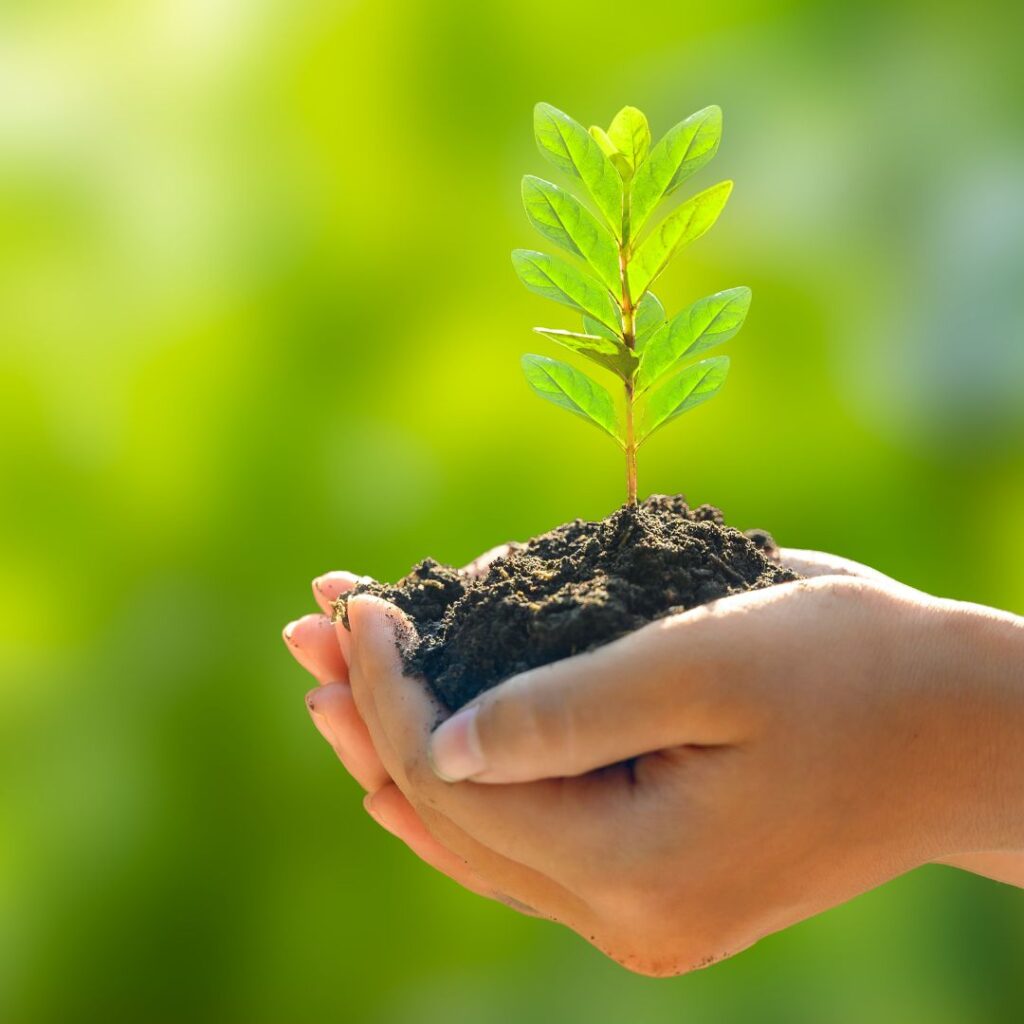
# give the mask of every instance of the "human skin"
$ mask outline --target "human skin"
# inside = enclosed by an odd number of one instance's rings
[[[655,977],[683,973],[737,952],[764,936],[851,898],[919,865],[939,861],[1024,887],[1024,620],[989,608],[933,598],[854,563],[817,552],[785,552],[786,563],[811,578],[729,598],[656,622],[607,646],[509,679],[436,728],[447,716],[423,687],[402,675],[395,634],[411,627],[396,607],[364,594],[349,602],[350,633],[324,615],[305,616],[286,627],[285,638],[295,656],[322,684],[306,697],[313,721],[368,794],[364,803],[371,816],[430,864],[473,891],[568,925],[627,968]],[[323,611],[358,578],[331,572],[313,583]]]

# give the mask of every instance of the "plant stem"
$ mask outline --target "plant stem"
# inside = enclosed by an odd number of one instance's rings
[[[625,449],[627,477],[627,504],[634,507],[637,505],[637,478],[636,451],[633,410],[634,398],[634,386],[632,381],[628,381],[625,386],[626,398],[626,444]]]
[[[619,246],[619,263],[622,292],[620,309],[622,315],[623,341],[630,350],[635,350],[635,310],[630,293],[628,277],[628,266],[631,253],[628,235],[628,200],[627,198],[623,221],[623,239]],[[626,442],[625,447],[627,486],[627,504],[633,507],[637,506],[637,474],[634,417],[634,406],[635,392],[634,383],[631,377],[625,381],[625,414]]]

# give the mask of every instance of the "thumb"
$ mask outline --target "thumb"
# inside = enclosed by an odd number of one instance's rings
[[[727,717],[720,669],[700,651],[710,646],[696,642],[710,616],[699,611],[656,622],[598,649],[522,673],[494,687],[446,720],[432,734],[429,751],[434,771],[446,781],[509,783],[577,775],[647,753],[684,744],[717,745],[736,738]]]
[[[821,551],[787,548],[780,551],[782,565],[808,578],[823,576],[850,576],[892,584],[895,580],[874,568],[841,556]]]

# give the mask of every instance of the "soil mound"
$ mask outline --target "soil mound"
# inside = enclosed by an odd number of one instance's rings
[[[336,603],[336,612],[344,622],[348,596],[373,592],[400,607],[415,623],[419,637],[402,651],[407,674],[424,676],[442,703],[453,710],[511,675],[603,645],[658,618],[733,594],[801,578],[777,562],[778,552],[769,534],[757,529],[745,533],[725,525],[720,510],[705,504],[692,510],[682,496],[653,495],[636,507],[623,506],[601,521],[574,520],[521,544],[514,544],[486,565],[461,570],[426,559],[396,584],[364,583]]]

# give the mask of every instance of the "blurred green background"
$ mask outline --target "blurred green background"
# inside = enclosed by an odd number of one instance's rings
[[[719,503],[736,525],[769,527],[784,544],[837,550],[933,592],[1024,611],[1024,92],[1020,5],[739,0],[726,4],[567,2],[319,2],[237,0],[65,3],[37,1],[0,4],[0,612],[0,1019],[6,1022],[564,1022],[1019,1022],[1024,1001],[1024,894],[938,867],[918,872],[700,974],[665,983],[627,975],[568,933],[472,898],[423,867],[363,815],[357,791],[311,728],[301,698],[309,683],[279,641],[282,623],[312,608],[308,580],[338,566],[392,579],[425,554],[457,563],[506,538],[524,538],[574,516],[601,517],[622,500],[620,456],[604,437],[530,396],[516,365],[522,350],[550,352],[529,327],[573,321],[514,280],[508,250],[537,244],[518,203],[521,173],[550,173],[532,145],[531,105],[540,98],[602,125],[626,102],[648,111],[656,133],[712,101],[726,110],[721,154],[689,190],[734,176],[737,190],[718,227],[672,266],[658,290],[670,311],[712,290],[748,283],[756,296],[724,394],[643,450],[640,487]]]

